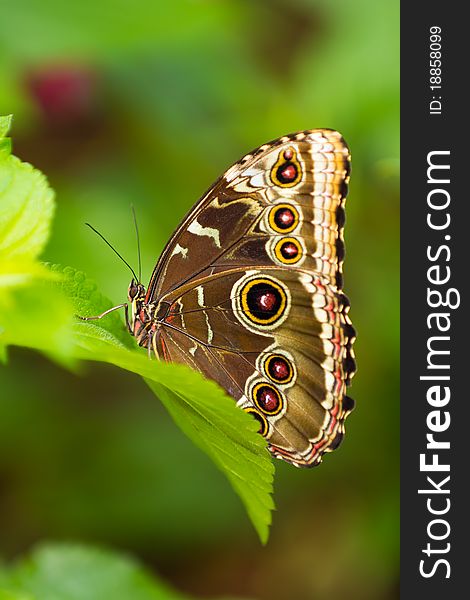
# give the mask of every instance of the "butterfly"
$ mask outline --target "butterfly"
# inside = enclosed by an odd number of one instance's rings
[[[234,398],[238,406],[255,418],[272,454],[296,466],[317,466],[324,454],[338,447],[344,435],[344,421],[355,405],[345,391],[356,369],[352,345],[356,335],[348,314],[350,304],[342,289],[344,207],[350,174],[350,152],[339,132],[326,129],[313,129],[284,136],[258,147],[228,169],[189,212],[168,242],[155,267],[147,289],[134,277],[128,289],[129,314],[125,304],[128,328],[139,344],[162,360],[189,365],[220,385]]]

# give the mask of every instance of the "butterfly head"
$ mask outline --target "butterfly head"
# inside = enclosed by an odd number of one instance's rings
[[[146,325],[150,318],[146,309],[146,305],[145,301],[146,291],[145,286],[133,278],[130,283],[128,289],[128,300],[130,304],[130,313],[131,333],[138,339],[142,334]]]
[[[138,282],[133,278],[130,283],[128,289],[128,299],[131,304],[143,301],[145,297],[146,291],[144,285]]]

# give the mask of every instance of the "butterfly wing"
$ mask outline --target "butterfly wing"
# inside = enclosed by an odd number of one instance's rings
[[[314,130],[286,136],[263,146],[230,168],[190,213],[167,246],[154,272],[147,295],[149,301],[163,301],[169,306],[168,313],[152,340],[156,354],[166,360],[189,364],[222,385],[241,407],[256,418],[273,454],[298,466],[312,466],[320,462],[323,453],[338,446],[344,431],[344,421],[354,404],[344,393],[355,369],[352,347],[355,335],[348,316],[349,303],[342,291],[341,269],[343,256],[344,204],[349,176],[349,151],[339,133],[328,130]]]
[[[165,323],[153,341],[156,353],[163,359],[188,364],[220,383],[242,408],[253,414],[260,423],[260,430],[267,439],[273,454],[300,466],[311,466],[320,462],[322,454],[338,446],[344,431],[344,420],[354,405],[344,393],[355,368],[351,347],[355,335],[348,316],[349,304],[344,294],[327,285],[323,279],[307,271],[299,269],[264,268],[258,269],[224,271],[201,280],[196,287],[189,285],[175,291],[165,298],[172,304]]]
[[[299,265],[321,274],[338,287],[342,287],[341,273],[344,250],[343,236],[344,208],[350,169],[350,155],[346,143],[337,131],[317,129],[284,136],[259,148],[248,154],[230,168],[206,193],[185,218],[166,246],[154,270],[148,287],[146,301],[154,301],[190,280],[200,278],[216,267],[223,268],[240,265],[240,260],[244,265],[287,264],[279,257],[280,249],[275,245],[282,237],[296,237],[300,232],[308,247]]]

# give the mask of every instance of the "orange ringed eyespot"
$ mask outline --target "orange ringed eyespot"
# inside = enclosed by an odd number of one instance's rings
[[[294,376],[294,370],[292,365],[288,359],[284,356],[279,354],[272,354],[267,357],[263,365],[266,376],[273,381],[277,383],[284,384],[290,383]]]
[[[241,291],[241,307],[245,316],[252,322],[263,325],[269,325],[277,321],[283,314],[287,305],[287,298],[286,293],[280,284],[269,278],[258,278],[247,282]]]
[[[298,239],[294,237],[286,237],[278,240],[274,247],[274,252],[277,260],[284,264],[294,264],[300,261],[303,255],[303,251],[302,246]]]
[[[271,384],[260,382],[253,387],[252,394],[253,401],[258,409],[263,413],[267,415],[277,415],[283,409],[283,401],[280,392]]]
[[[279,153],[278,159],[272,168],[270,174],[272,182],[276,185],[285,188],[293,187],[299,183],[302,177],[302,169],[297,157],[297,153],[293,147],[289,147]]]
[[[272,207],[269,213],[268,219],[269,227],[274,231],[278,233],[290,233],[296,228],[299,222],[299,214],[297,208],[287,203],[281,203]]]

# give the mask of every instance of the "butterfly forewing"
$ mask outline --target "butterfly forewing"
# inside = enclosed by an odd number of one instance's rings
[[[154,271],[147,292],[148,301],[159,299],[167,292],[196,277],[229,254],[235,244],[238,248],[248,245],[241,253],[255,261],[263,259],[250,245],[257,239],[264,251],[263,237],[274,235],[283,236],[286,231],[309,239],[308,258],[313,269],[338,284],[344,250],[343,245],[344,205],[349,177],[350,154],[347,146],[338,132],[327,130],[313,130],[282,137],[248,154],[226,172],[191,210],[168,243]],[[293,213],[301,213],[294,229],[287,227],[273,209],[274,204],[290,206]],[[282,171],[283,164],[288,164],[283,170],[288,173],[291,166],[297,170],[299,180],[278,180],[276,171]],[[294,154],[290,162],[283,157],[277,169],[278,158],[292,149]],[[268,250],[270,260],[276,254]],[[284,207],[284,219],[289,208]]]
[[[167,245],[155,269],[147,292],[146,303],[157,311],[164,303],[165,313],[146,342],[160,358],[190,365],[222,385],[241,407],[256,418],[273,454],[298,466],[310,466],[320,463],[323,453],[339,446],[344,430],[344,420],[354,404],[344,393],[355,369],[352,346],[355,334],[348,316],[349,303],[342,291],[344,205],[349,177],[350,152],[339,133],[323,129],[301,132],[280,138],[248,154],[225,173],[190,212]]]

